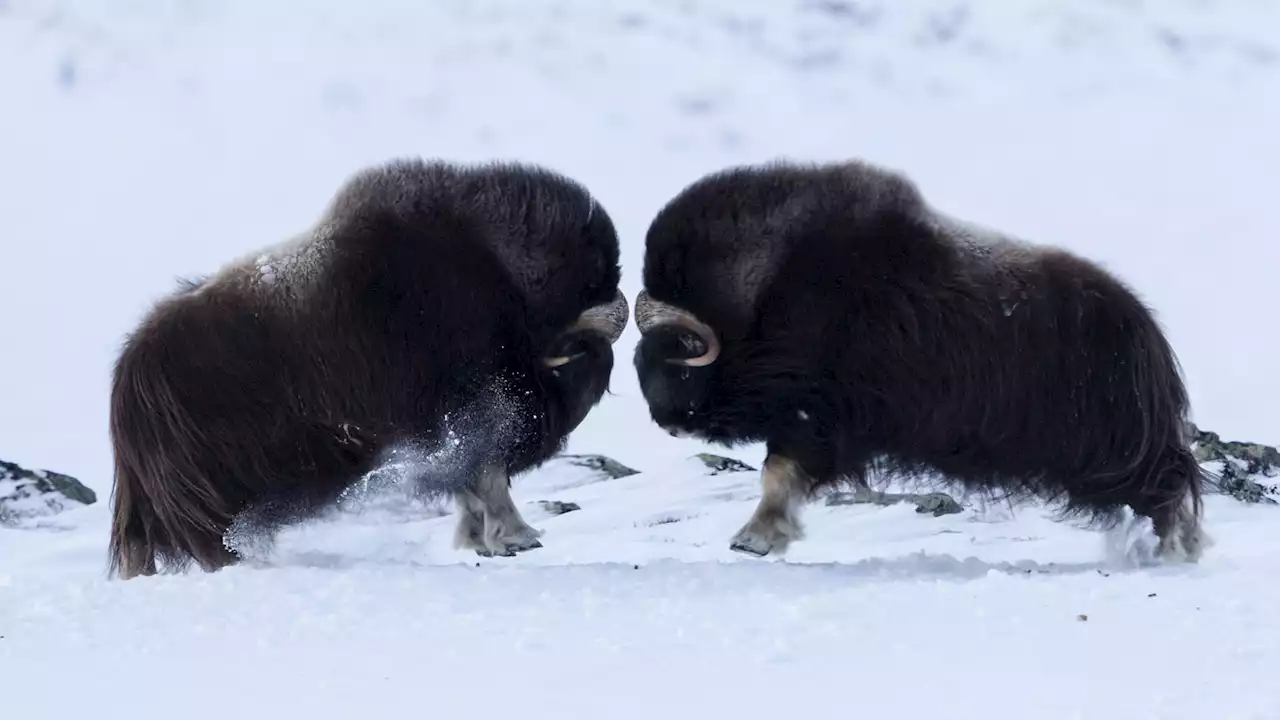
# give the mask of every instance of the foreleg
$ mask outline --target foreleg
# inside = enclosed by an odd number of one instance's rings
[[[811,479],[794,459],[774,453],[766,458],[762,472],[763,494],[751,518],[733,538],[729,549],[761,558],[771,552],[784,553],[791,542],[803,538],[803,531],[799,518],[799,510],[808,500],[813,483]]]
[[[519,512],[511,496],[509,476],[504,468],[498,465],[488,465],[483,467],[471,485],[455,494],[458,515],[454,545],[461,549],[471,549],[481,556],[513,556],[517,553],[541,547],[540,537],[542,532],[528,525]]]

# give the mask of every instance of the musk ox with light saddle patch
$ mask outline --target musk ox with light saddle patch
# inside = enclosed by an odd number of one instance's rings
[[[127,340],[114,368],[109,425],[116,465],[109,570],[126,578],[196,564],[210,572],[240,559],[223,542],[229,526],[241,512],[266,512],[279,523],[306,517],[329,505],[398,447],[444,447],[450,416],[472,418],[458,433],[479,433],[446,470],[424,468],[418,482],[454,497],[458,513],[455,544],[484,555],[506,555],[540,546],[540,532],[524,522],[509,493],[510,477],[552,457],[608,389],[615,342],[628,323],[629,306],[619,290],[618,239],[607,211],[579,184],[538,166],[496,163],[473,166],[401,159],[355,174],[336,194],[322,219],[302,237],[242,260],[159,301]]]
[[[1125,506],[1150,519],[1159,538],[1157,556],[1196,561],[1202,551],[1201,510],[1202,475],[1184,433],[1189,401],[1177,360],[1154,316],[1125,284],[1095,264],[1061,249],[1033,245],[950,218],[930,208],[911,180],[862,162],[805,165],[779,162],[717,171],[691,184],[660,210],[647,232],[642,291],[635,303],[635,319],[643,336],[635,352],[635,369],[653,421],[671,433],[726,445],[766,442],[762,499],[730,547],[760,557],[802,537],[799,510],[815,491],[844,480],[866,483],[869,474],[944,478],[979,493],[1061,502],[1062,513],[1113,525]]]

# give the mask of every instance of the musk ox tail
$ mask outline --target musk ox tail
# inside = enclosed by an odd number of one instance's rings
[[[130,339],[115,366],[110,407],[110,435],[114,456],[113,518],[109,548],[109,573],[125,578],[157,573],[157,561],[177,570],[194,560],[207,570],[233,563],[235,557],[222,546],[221,537],[233,513],[232,500],[222,494],[230,481],[211,478],[197,454],[210,444],[173,389],[162,357],[153,358],[148,339]]]
[[[236,563],[239,557],[225,545],[224,537],[238,514],[265,504],[257,519],[275,526],[300,519],[327,507],[375,461],[379,442],[373,432],[349,423],[282,416],[269,391],[270,384],[252,371],[231,368],[239,357],[218,357],[196,346],[202,336],[175,340],[150,326],[129,339],[114,369],[110,409],[110,435],[114,456],[113,518],[109,546],[109,574],[126,579],[139,575],[182,570],[193,561],[208,572]],[[193,367],[192,362],[205,363],[205,369]]]
[[[117,458],[115,469],[115,480],[112,499],[114,509],[109,550],[109,573],[125,578],[156,573],[155,557],[157,553],[157,543],[153,536],[158,524],[153,511],[142,503],[137,496],[140,489],[139,477]]]

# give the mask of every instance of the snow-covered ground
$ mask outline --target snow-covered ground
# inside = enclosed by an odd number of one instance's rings
[[[725,165],[773,158],[861,156],[909,171],[932,202],[954,214],[1089,254],[1128,278],[1157,310],[1185,364],[1198,423],[1229,438],[1280,444],[1275,318],[1280,218],[1274,211],[1274,171],[1280,160],[1280,8],[1264,0],[1167,0],[1161,4],[1091,0],[697,2],[470,0],[376,2],[0,0],[0,458],[75,475],[99,493],[99,504],[58,516],[50,529],[0,531],[0,674],[5,717],[348,717],[354,714],[530,713],[537,717],[763,717],[776,714],[984,718],[1280,718],[1278,510],[1211,496],[1206,510],[1216,543],[1199,567],[1123,570],[1106,565],[1102,537],[1047,520],[1039,509],[981,509],[935,518],[905,507],[810,507],[807,536],[783,561],[742,558],[726,546],[756,500],[755,473],[708,476],[687,457],[710,448],[670,437],[649,424],[630,363],[635,326],[620,339],[613,392],[571,439],[571,451],[606,453],[643,473],[584,485],[581,471],[552,466],[517,480],[516,499],[576,501],[583,509],[553,518],[526,507],[546,546],[516,558],[482,561],[449,548],[452,517],[382,508],[287,531],[269,562],[210,575],[103,581],[111,476],[106,427],[109,368],[123,334],[178,275],[192,275],[308,226],[340,181],[360,166],[407,154],[542,161],[587,183],[623,233],[624,292],[638,292],[643,232],[656,208],[693,178]],[[727,453],[759,466],[758,448]]]
[[[565,718],[841,717],[1056,718],[1276,718],[1280,693],[1270,675],[1280,658],[1275,612],[1280,605],[1275,507],[1248,506],[1218,495],[1208,500],[1218,546],[1200,567],[1127,571],[1106,561],[1103,535],[1053,523],[1034,509],[978,508],[936,518],[908,506],[812,506],[806,514],[808,536],[781,561],[748,559],[728,550],[729,537],[753,510],[757,475],[745,472],[708,476],[694,460],[611,481],[558,461],[518,483],[515,497],[529,521],[544,531],[544,547],[513,558],[483,560],[450,548],[453,518],[427,506],[414,512],[386,503],[284,532],[266,563],[202,575],[109,582],[101,579],[105,503],[59,516],[64,534],[10,533],[0,583],[0,664],[7,710],[24,719],[69,718],[88,712],[134,718],[336,718],[425,714],[453,717],[473,713]],[[539,508],[541,499],[578,503],[580,509],[553,518]]]

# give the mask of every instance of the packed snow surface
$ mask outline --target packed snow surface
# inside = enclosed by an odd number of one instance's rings
[[[931,203],[955,218],[1084,253],[1124,276],[1157,312],[1185,366],[1198,424],[1230,438],[1280,444],[1275,318],[1280,218],[1274,211],[1274,170],[1280,163],[1280,5],[1265,0],[879,1],[444,0],[428,3],[0,0],[0,329],[7,344],[0,370],[0,458],[75,475],[100,495],[98,504],[42,519],[35,529],[0,530],[0,710],[6,718],[325,718],[488,715],[575,718],[895,717],[1275,720],[1280,717],[1280,553],[1277,509],[1212,495],[1205,510],[1215,543],[1199,565],[1133,569],[1115,559],[1103,534],[1048,520],[1048,508],[966,506],[964,513],[934,517],[903,506],[808,507],[805,537],[784,558],[750,559],[727,549],[760,494],[756,472],[711,475],[689,456],[710,448],[760,466],[761,447],[724,451],[669,437],[649,422],[631,366],[635,324],[619,340],[611,394],[571,439],[570,451],[606,454],[642,472],[608,481],[558,462],[516,480],[515,497],[546,546],[513,558],[484,559],[451,549],[452,514],[383,500],[284,532],[271,554],[221,573],[105,581],[111,470],[106,428],[109,370],[123,336],[178,276],[200,275],[293,237],[313,223],[338,185],[358,168],[402,155],[541,161],[586,183],[622,234],[623,292],[636,296],[648,220],[680,187],[712,169],[786,156],[814,161],[859,156],[910,173]],[[577,502],[582,509],[552,517],[537,501]]]

